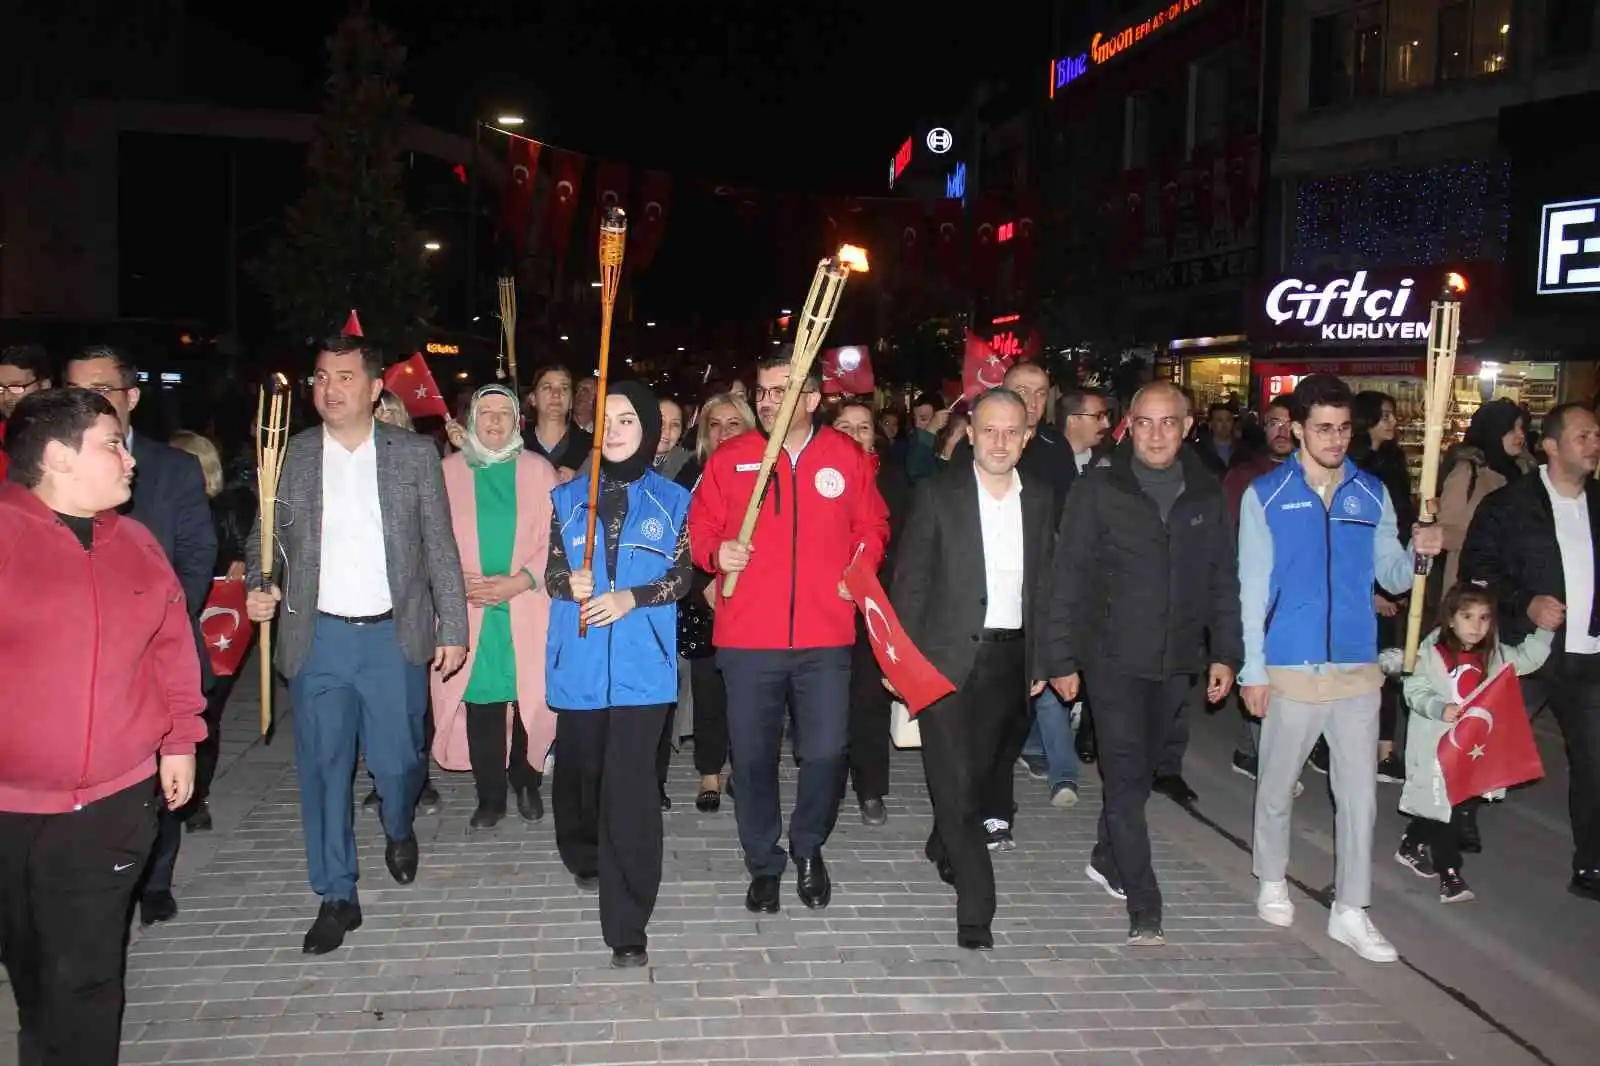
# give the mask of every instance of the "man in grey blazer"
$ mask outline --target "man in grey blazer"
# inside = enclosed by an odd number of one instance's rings
[[[468,631],[462,571],[447,506],[438,454],[429,438],[376,422],[372,410],[383,388],[381,354],[363,338],[343,336],[325,342],[317,360],[312,399],[323,424],[295,435],[285,450],[275,509],[274,587],[249,594],[248,613],[258,623],[278,615],[276,667],[290,680],[295,750],[310,882],[323,904],[303,943],[306,954],[327,954],[360,924],[351,784],[358,748],[362,748],[380,794],[388,870],[400,885],[413,882],[419,859],[412,818],[425,775],[423,736],[428,696],[428,666],[450,675],[463,665]],[[251,585],[260,584],[259,528],[248,546]]]

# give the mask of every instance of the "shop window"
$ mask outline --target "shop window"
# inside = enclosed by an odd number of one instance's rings
[[[1438,7],[1437,0],[1391,0],[1388,15],[1388,28],[1391,53],[1388,65],[1386,91],[1391,94],[1427,86],[1434,81],[1434,21]]]
[[[1578,56],[1588,53],[1592,46],[1595,15],[1593,0],[1546,0],[1546,54],[1553,58]]]
[[[1443,82],[1465,79],[1470,73],[1470,33],[1471,23],[1468,4],[1464,3],[1454,3],[1440,9],[1438,16],[1438,81]]]
[[[1512,42],[1511,0],[1476,0],[1473,13],[1471,65],[1471,73],[1476,76],[1497,74],[1507,69],[1510,63]]]
[[[1131,94],[1125,98],[1125,107],[1123,161],[1125,170],[1141,169],[1149,165],[1153,104],[1150,93]]]
[[[1382,4],[1369,4],[1361,7],[1314,19],[1311,24],[1310,59],[1309,71],[1310,83],[1309,102],[1312,107],[1336,105],[1350,100],[1377,96],[1382,91],[1384,58],[1383,45],[1385,10]]]
[[[1194,64],[1191,71],[1190,111],[1192,123],[1188,146],[1190,153],[1197,147],[1221,144],[1226,135],[1232,92],[1232,73],[1235,50],[1226,49]]]

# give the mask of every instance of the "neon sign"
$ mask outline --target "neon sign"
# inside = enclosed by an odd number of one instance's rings
[[[964,162],[958,162],[952,172],[946,176],[945,197],[954,199],[964,199],[966,190],[966,167]]]
[[[459,345],[431,341],[426,343],[425,349],[428,354],[443,355],[459,355],[461,350]]]
[[[1171,0],[1167,4],[1145,19],[1107,34],[1096,33],[1092,38],[1087,52],[1078,55],[1050,61],[1048,82],[1049,96],[1053,99],[1058,91],[1088,72],[1091,65],[1100,66],[1155,34],[1166,29],[1202,6],[1204,0]]]
[[[891,162],[889,186],[892,190],[895,181],[901,176],[912,160],[913,148],[913,142],[911,138],[907,138],[897,151]]]
[[[998,325],[1017,322],[1021,318],[1020,314],[1012,314],[992,317],[991,324]]]
[[[1006,358],[1014,358],[1021,355],[1023,350],[1023,343],[1013,331],[1008,331],[994,335],[990,342],[990,346],[996,354]]]
[[[996,243],[1005,243],[1011,241],[1014,236],[1015,222],[1005,222],[998,225],[996,229]]]

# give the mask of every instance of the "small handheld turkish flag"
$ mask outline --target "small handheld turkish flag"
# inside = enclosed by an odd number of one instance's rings
[[[384,387],[394,393],[401,399],[408,413],[414,418],[435,416],[448,419],[450,413],[428,365],[420,353],[416,353],[407,359],[390,367],[384,375]]]
[[[1001,387],[1012,360],[997,354],[990,344],[969,331],[966,335],[963,366],[963,397],[970,401],[988,389]]]
[[[1478,795],[1543,778],[1544,769],[1535,743],[1517,675],[1509,663],[1462,702],[1463,713],[1439,741],[1437,753],[1449,801],[1452,807]]]
[[[875,382],[869,351],[865,346],[845,346],[822,351],[822,392],[827,395],[864,395],[874,392]]]
[[[364,336],[356,311],[353,308],[349,313],[345,326],[343,327],[342,334],[346,336],[360,338]]]
[[[218,677],[231,676],[237,672],[249,648],[255,628],[246,615],[246,591],[244,582],[219,577],[214,579],[213,586],[200,617],[200,628],[213,673]]]
[[[862,614],[875,657],[885,677],[899,695],[913,718],[930,704],[955,691],[955,686],[929,662],[907,637],[893,608],[871,568],[860,564],[859,558],[845,570],[844,581],[855,603]]]

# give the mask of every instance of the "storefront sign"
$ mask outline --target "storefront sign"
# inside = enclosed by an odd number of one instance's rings
[[[1542,206],[1536,291],[1540,295],[1600,292],[1600,226],[1597,221],[1600,198],[1547,204]]]
[[[1159,292],[1174,291],[1230,282],[1237,284],[1254,275],[1256,268],[1256,257],[1254,248],[1231,251],[1140,270],[1128,275],[1128,288],[1141,292]]]
[[[1091,40],[1086,53],[1055,60],[1050,63],[1049,96],[1053,99],[1061,89],[1087,72],[1091,64],[1095,66],[1102,65],[1201,8],[1203,0],[1173,0],[1148,17],[1107,34],[1096,33]]]
[[[427,354],[436,355],[459,355],[461,351],[460,345],[445,343],[428,341],[425,346],[425,350]]]
[[[911,138],[907,138],[897,151],[891,161],[890,169],[889,186],[892,190],[896,181],[911,163],[913,152],[913,142]]]
[[[966,190],[966,166],[964,162],[958,162],[955,167],[946,177],[945,194],[947,198],[965,200]]]
[[[1446,268],[1401,269],[1361,270],[1335,275],[1293,275],[1274,282],[1261,297],[1259,332],[1268,344],[1374,344],[1405,345],[1426,343],[1429,330],[1429,301],[1442,287]]]

